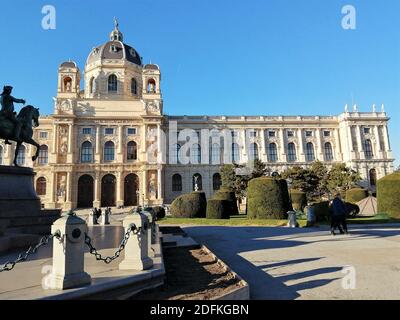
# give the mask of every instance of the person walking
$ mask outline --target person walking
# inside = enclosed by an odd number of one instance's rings
[[[346,206],[342,200],[340,194],[336,194],[334,199],[332,200],[330,208],[331,216],[331,234],[335,236],[335,229],[338,228],[340,232],[340,234],[348,234],[347,224],[346,220],[347,210]]]

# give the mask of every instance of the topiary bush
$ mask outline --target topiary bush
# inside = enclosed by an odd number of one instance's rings
[[[396,172],[381,179],[377,181],[377,204],[379,213],[384,213],[388,214],[392,218],[400,218],[400,196],[399,198],[400,190],[400,172]]]
[[[238,210],[237,200],[235,194],[235,192],[233,192],[228,189],[222,189],[218,191],[217,191],[214,196],[213,199],[218,200],[227,200],[230,204],[230,215],[235,215],[239,214],[239,208]]]
[[[157,221],[162,219],[165,218],[166,214],[165,209],[163,207],[159,206],[154,206],[156,207],[148,207],[144,209],[146,211],[151,213],[155,215]]]
[[[330,212],[329,201],[321,201],[323,202],[318,202],[311,205],[314,207],[314,211],[317,223],[318,222],[325,221],[329,221],[330,219]]]
[[[268,177],[262,177],[260,178],[256,178],[251,180],[248,185],[247,195],[248,199],[248,209],[247,211],[249,219],[285,219],[290,208],[289,197],[286,181]]]
[[[174,200],[171,206],[171,216],[178,218],[205,218],[206,216],[207,203],[206,196],[204,192],[191,192],[193,193],[183,195],[179,197]]]
[[[306,193],[299,190],[290,190],[290,195],[292,202],[293,209],[297,211],[303,211],[307,204],[307,198]]]
[[[230,219],[231,206],[231,202],[227,200],[222,200],[212,199],[208,201],[207,206],[207,210],[206,215],[207,219]]]
[[[368,191],[364,189],[360,188],[352,188],[354,189],[347,190],[346,193],[345,197],[346,201],[347,202],[355,204],[364,199],[368,197]]]

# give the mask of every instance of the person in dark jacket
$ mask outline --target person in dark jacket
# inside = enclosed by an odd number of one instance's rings
[[[342,200],[340,194],[337,194],[331,203],[331,234],[335,236],[335,229],[338,228],[340,232],[340,234],[348,234],[347,224],[346,220],[347,210],[346,206]]]

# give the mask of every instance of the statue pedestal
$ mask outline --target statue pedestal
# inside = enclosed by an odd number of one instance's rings
[[[16,234],[46,234],[50,233],[52,223],[60,217],[60,210],[41,210],[41,205],[40,200],[35,191],[34,186],[34,180],[35,172],[30,168],[22,168],[7,166],[0,166],[0,225],[9,225],[5,232]]]

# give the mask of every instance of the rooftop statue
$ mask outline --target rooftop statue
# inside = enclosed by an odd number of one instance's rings
[[[39,155],[40,145],[32,139],[33,133],[33,127],[39,127],[39,109],[29,105],[22,108],[18,115],[15,111],[14,107],[14,103],[24,104],[27,102],[23,99],[16,99],[11,95],[13,87],[9,86],[4,86],[3,92],[0,96],[1,109],[0,114],[0,139],[4,139],[6,144],[11,144],[10,141],[15,141],[17,144],[15,150],[14,165],[18,167],[17,160],[20,147],[23,143],[27,143],[36,147],[36,152],[32,159],[35,162]]]

